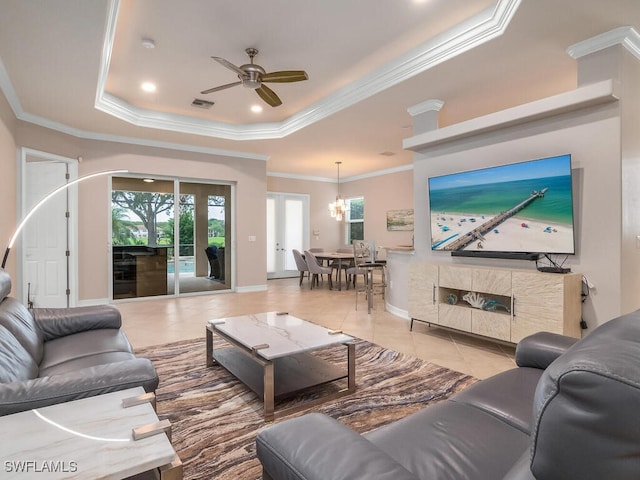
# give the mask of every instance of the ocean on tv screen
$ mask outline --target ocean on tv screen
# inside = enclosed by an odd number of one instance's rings
[[[449,250],[513,252],[574,253],[572,182],[570,171],[570,160],[565,156],[525,163],[527,168],[519,168],[523,163],[432,178],[429,183],[429,200],[431,211],[431,246],[433,250]],[[545,168],[544,162],[564,162],[563,168]],[[536,174],[536,168],[530,168],[533,162],[541,173]]]

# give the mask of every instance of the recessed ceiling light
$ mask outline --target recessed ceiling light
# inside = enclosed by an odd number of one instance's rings
[[[141,85],[142,90],[146,92],[155,92],[156,90],[156,86],[154,83],[150,82],[143,82]]]
[[[251,111],[254,113],[258,113],[262,112],[263,109],[262,106],[256,104],[256,105],[251,106]]]
[[[154,183],[154,179],[149,178],[145,178],[144,177],[143,182],[148,183]]]
[[[153,39],[149,38],[142,38],[141,43],[144,48],[150,49],[154,49],[155,47],[155,43]]]

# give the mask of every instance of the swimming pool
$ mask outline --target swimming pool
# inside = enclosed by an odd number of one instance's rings
[[[179,273],[194,273],[195,269],[194,268],[194,260],[191,256],[191,258],[180,258],[178,264],[179,262]],[[173,261],[169,261],[167,267],[167,273],[174,273],[175,269]]]

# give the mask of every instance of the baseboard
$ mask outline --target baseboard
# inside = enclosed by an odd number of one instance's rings
[[[107,304],[112,303],[108,298],[103,298],[105,299],[94,299],[78,300],[77,305],[78,307],[93,306],[103,305]]]
[[[396,307],[392,305],[385,301],[385,305],[386,311],[398,317],[408,320],[410,320],[410,318],[407,310],[403,310]]]
[[[266,283],[261,285],[245,286],[239,287],[241,286],[237,286],[235,290],[236,293],[245,293],[266,291],[267,287]]]

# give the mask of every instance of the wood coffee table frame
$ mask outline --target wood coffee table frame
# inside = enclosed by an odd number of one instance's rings
[[[206,329],[206,364],[209,368],[217,363],[226,369],[253,391],[263,400],[265,421],[272,421],[285,415],[301,411],[320,404],[345,396],[355,391],[355,344],[351,342],[332,344],[345,346],[347,351],[347,371],[305,351],[268,360],[259,356],[259,349],[249,348],[217,329],[215,324],[208,323]],[[312,387],[347,378],[347,386],[337,391],[312,399],[291,407],[275,410],[275,401]],[[213,334],[219,335],[230,347],[213,348]]]

